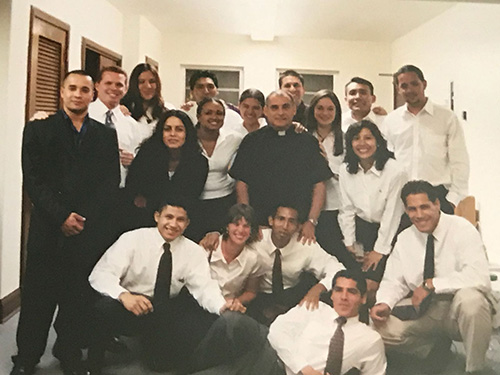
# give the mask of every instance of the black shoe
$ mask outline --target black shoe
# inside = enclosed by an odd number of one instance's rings
[[[116,354],[124,354],[129,352],[129,349],[126,344],[117,337],[113,337],[110,341],[106,343],[106,351]]]
[[[10,375],[30,375],[34,374],[35,370],[35,366],[27,366],[20,364],[15,364],[13,368],[10,373]]]

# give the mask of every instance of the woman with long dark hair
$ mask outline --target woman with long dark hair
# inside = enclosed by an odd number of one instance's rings
[[[330,90],[320,90],[312,97],[306,118],[306,126],[309,132],[317,138],[326,156],[330,168],[334,174],[332,178],[326,182],[326,196],[325,203],[317,224],[315,234],[318,242],[324,250],[335,256],[348,268],[357,267],[356,262],[346,248],[342,240],[342,233],[339,226],[338,217],[340,205],[339,180],[339,170],[342,164],[344,156],[344,137],[341,128],[341,108],[340,103],[336,95]]]
[[[161,94],[161,82],[158,73],[154,67],[147,63],[139,63],[133,70],[130,76],[128,91],[121,101],[121,104],[125,106],[129,110],[131,115],[136,121],[149,125],[151,132],[153,132],[161,114],[167,110]]]
[[[350,126],[346,134],[346,150],[345,165],[341,168],[339,177],[341,198],[341,205],[339,217],[339,223],[343,233],[345,246],[353,253],[358,246],[363,248],[362,268],[366,273],[368,283],[369,295],[372,299],[384,272],[386,260],[392,248],[392,243],[397,231],[404,208],[400,196],[401,189],[408,179],[407,174],[394,158],[394,154],[388,150],[386,141],[375,124],[367,120],[363,120]]]
[[[208,161],[202,154],[196,138],[196,132],[190,118],[181,110],[170,110],[160,116],[154,132],[150,137],[143,142],[129,170],[126,183],[126,191],[132,208],[131,213],[134,228],[154,225],[153,214],[161,202],[170,195],[177,196],[182,195],[192,200],[194,207],[204,187],[208,172]]]

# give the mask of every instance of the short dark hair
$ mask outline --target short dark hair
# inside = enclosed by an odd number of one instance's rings
[[[156,211],[160,214],[164,208],[168,206],[179,207],[184,209],[185,210],[188,217],[189,219],[189,214],[193,206],[194,202],[190,199],[183,195],[173,195],[161,201]]]
[[[371,96],[372,95],[374,95],[374,88],[373,84],[369,81],[363,78],[359,77],[353,77],[345,86],[345,90],[347,94],[347,86],[352,83],[356,83],[367,86],[369,88]]]
[[[259,227],[255,214],[254,210],[251,206],[241,203],[237,203],[230,208],[227,214],[226,219],[226,224],[223,233],[223,240],[228,238],[227,226],[232,223],[235,224],[240,220],[244,218],[250,226],[250,236],[246,242],[248,244],[254,242],[258,239]]]
[[[305,86],[305,83],[304,78],[301,74],[294,70],[289,69],[281,73],[279,77],[279,86],[281,89],[283,79],[288,76],[292,76],[298,78],[303,86]]]
[[[394,153],[387,148],[387,143],[380,130],[375,124],[368,120],[364,120],[350,125],[345,135],[346,151],[345,162],[347,165],[347,171],[351,174],[356,174],[359,169],[359,158],[355,153],[352,146],[353,139],[360,133],[363,128],[367,128],[371,132],[375,139],[377,148],[374,155],[375,163],[375,168],[380,171],[385,167],[385,165],[390,158],[394,158]]]
[[[274,96],[280,96],[285,97],[295,106],[296,106],[295,102],[291,94],[286,91],[282,90],[276,90],[272,92],[266,97],[265,104],[268,105],[270,98]]]
[[[335,287],[337,279],[341,277],[355,281],[357,288],[362,296],[366,295],[367,289],[367,284],[366,279],[364,275],[360,270],[352,269],[345,269],[337,272],[334,277],[332,281],[332,289]]]
[[[271,216],[273,219],[276,215],[279,208],[286,208],[294,210],[297,212],[297,219],[300,220],[300,215],[299,210],[295,204],[288,202],[281,202],[274,206],[273,210],[271,212]]]
[[[224,104],[221,100],[216,98],[212,98],[206,97],[207,98],[203,98],[198,104],[196,112],[197,116],[200,116],[202,111],[205,104],[210,103],[215,103],[221,105],[223,109],[224,115],[226,111]]]
[[[239,103],[241,104],[244,100],[251,98],[256,99],[263,108],[265,105],[265,99],[264,95],[260,90],[252,88],[251,88],[244,90],[239,99]]]
[[[218,81],[217,77],[214,73],[207,70],[196,70],[192,75],[190,78],[189,82],[190,90],[193,90],[195,86],[197,81],[202,78],[209,78],[213,81],[214,85],[218,88]]]
[[[394,81],[398,86],[398,76],[404,73],[407,73],[412,72],[416,74],[420,81],[425,81],[424,75],[421,69],[413,65],[404,65],[394,74],[393,79],[394,77]]]
[[[84,70],[80,69],[76,69],[78,70],[73,70],[66,73],[63,78],[62,82],[62,86],[63,86],[67,78],[71,75],[77,75],[89,77],[93,84],[93,82],[92,78],[90,74]]]
[[[438,198],[438,193],[436,187],[435,187],[427,181],[423,180],[413,180],[406,183],[403,187],[401,191],[401,198],[406,208],[407,202],[406,202],[408,195],[415,194],[426,194],[428,198],[431,202],[435,202]]]
[[[127,73],[120,67],[118,66],[106,66],[100,70],[96,78],[96,82],[99,83],[102,79],[104,73],[107,72],[111,72],[121,74],[125,76],[125,80],[127,83],[128,77]]]

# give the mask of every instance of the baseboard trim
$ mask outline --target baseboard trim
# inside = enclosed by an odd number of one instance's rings
[[[16,313],[18,312],[20,305],[20,289],[18,288],[0,300],[0,323],[4,323],[9,319]]]

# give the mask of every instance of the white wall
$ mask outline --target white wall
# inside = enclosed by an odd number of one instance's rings
[[[243,68],[244,76],[244,88],[255,87],[267,94],[277,87],[276,68],[286,68],[316,70],[340,71],[336,78],[335,91],[342,103],[344,97],[343,88],[346,82],[356,74],[374,82],[379,103],[390,110],[392,101],[392,87],[391,78],[379,77],[378,74],[390,72],[390,59],[391,53],[390,44],[313,39],[279,38],[272,42],[252,42],[248,36],[209,36],[194,34],[171,34],[163,36],[163,57],[160,71],[162,80],[163,94],[166,100],[178,105],[182,102],[184,94],[183,65],[231,66]]]
[[[441,104],[449,105],[449,84],[453,80],[455,87],[455,113],[460,116],[463,111],[467,111],[468,120],[462,122],[465,130],[471,163],[470,193],[476,196],[480,206],[480,218],[483,237],[491,263],[500,263],[500,250],[498,246],[498,230],[500,206],[500,200],[497,188],[500,184],[500,164],[496,154],[500,137],[500,103],[498,91],[500,82],[500,5],[482,4],[459,4],[394,42],[392,53],[392,70],[395,71],[404,64],[414,64],[422,69],[428,82],[427,93],[431,99]]]

